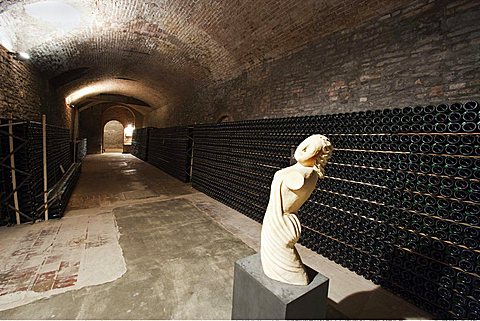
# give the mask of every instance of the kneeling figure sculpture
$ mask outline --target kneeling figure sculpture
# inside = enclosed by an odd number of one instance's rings
[[[307,285],[309,281],[305,269],[295,246],[301,235],[301,226],[296,213],[302,205],[310,196],[316,185],[318,178],[324,178],[324,168],[331,155],[333,148],[327,137],[320,135],[312,135],[303,141],[296,149],[294,156],[297,161],[294,165],[280,170],[275,173],[272,183],[269,202],[263,222],[261,234],[261,260],[264,273],[270,278],[285,283],[297,285]]]

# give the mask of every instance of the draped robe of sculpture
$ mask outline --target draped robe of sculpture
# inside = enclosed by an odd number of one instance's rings
[[[318,178],[324,178],[324,168],[332,152],[332,146],[326,137],[321,135],[312,135],[301,143],[296,149],[295,156],[297,163],[289,167],[277,171],[272,182],[269,203],[263,221],[261,236],[261,256],[262,266],[265,274],[272,279],[286,283],[298,285],[307,285],[309,281],[302,262],[295,246],[301,234],[301,225],[296,213],[302,205],[310,196],[316,185]]]

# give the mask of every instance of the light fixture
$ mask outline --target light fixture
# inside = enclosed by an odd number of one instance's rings
[[[9,51],[8,54],[12,56],[14,59],[22,61],[28,60],[32,57],[26,52],[15,52]]]
[[[129,124],[125,127],[124,132],[126,137],[130,137],[133,136],[133,132],[134,128],[132,124]]]
[[[25,52],[18,52],[17,55],[17,59],[22,60],[29,60],[31,58],[29,53]]]

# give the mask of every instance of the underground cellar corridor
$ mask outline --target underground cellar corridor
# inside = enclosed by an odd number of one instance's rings
[[[480,2],[476,0],[401,0],[397,1],[269,0],[0,0],[0,261],[0,319],[30,319],[200,319],[480,319],[480,23]]]
[[[260,224],[182,183],[149,164],[129,155],[109,153],[89,156],[85,159],[78,184],[71,197],[68,209],[63,219],[9,228],[1,228],[0,243],[9,245],[1,253],[2,270],[1,287],[6,294],[0,296],[0,318],[7,319],[230,319],[233,279],[233,264],[236,260],[254,253],[259,249]],[[331,301],[327,317],[335,319],[356,317],[372,319],[382,316],[393,318],[428,318],[427,314],[339,265],[317,255],[302,246],[301,253],[307,263],[322,270],[331,280],[330,296]],[[23,287],[31,292],[15,292]]]
[[[224,319],[229,317],[231,294],[231,265],[235,260],[253,252],[250,248],[217,224],[197,206],[208,205],[208,198],[199,196],[191,187],[177,181],[132,156],[113,153],[89,157],[85,160],[82,174],[70,202],[70,209],[61,221],[51,220],[47,223],[10,229],[2,232],[2,244],[12,244],[2,254],[2,262],[12,262],[6,275],[2,274],[2,285],[12,292],[1,297],[2,310],[20,303],[15,291],[21,283],[42,297],[48,297],[56,291],[65,292],[24,306],[1,312],[2,318],[76,319],[195,319]],[[23,250],[26,244],[16,244],[7,240],[20,237],[31,245],[28,251]],[[34,269],[29,279],[24,279],[29,267]],[[70,283],[61,282],[62,278],[69,279]]]

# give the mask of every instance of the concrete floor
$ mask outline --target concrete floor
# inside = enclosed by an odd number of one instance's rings
[[[235,211],[165,174],[152,166],[129,155],[117,154],[87,156],[83,166],[83,172],[71,200],[66,216],[60,220],[0,229],[0,244],[16,244],[20,250],[22,245],[11,241],[32,234],[32,230],[63,231],[57,241],[51,241],[52,247],[60,249],[58,253],[69,253],[67,261],[78,262],[80,272],[70,273],[74,278],[58,287],[53,286],[61,273],[53,269],[52,273],[40,278],[45,271],[46,247],[33,241],[28,255],[38,258],[31,264],[34,271],[29,280],[14,274],[1,277],[6,268],[3,257],[0,265],[0,319],[230,319],[233,278],[233,263],[238,259],[252,254],[259,250],[260,224]],[[348,270],[300,246],[299,251],[304,261],[330,278],[328,318],[377,319],[408,319],[431,318],[431,316]],[[75,237],[75,233],[68,233],[68,229],[77,230],[85,228],[89,231],[100,227],[104,231],[92,239]],[[16,300],[3,300],[16,291],[27,295]],[[68,246],[54,246],[58,243],[72,245],[72,240],[81,245],[73,253]],[[18,265],[18,258],[11,256],[5,260],[12,267]],[[116,245],[120,248],[120,259],[108,260],[110,256],[114,257]],[[60,258],[54,265],[59,271],[64,259]],[[22,279],[24,287],[14,286]],[[48,285],[42,287],[34,287],[39,283]],[[91,256],[92,247],[98,252]],[[2,290],[8,286],[10,294]],[[126,272],[121,268],[124,261]],[[50,283],[44,280],[51,276]]]
[[[50,220],[37,225],[25,224],[17,227],[4,230],[0,238],[3,246],[0,255],[0,311],[23,305],[30,302],[56,294],[113,281],[122,276],[126,271],[126,265],[121,248],[118,241],[119,236],[115,218],[112,214],[97,213],[88,215],[79,215],[58,220]]]

